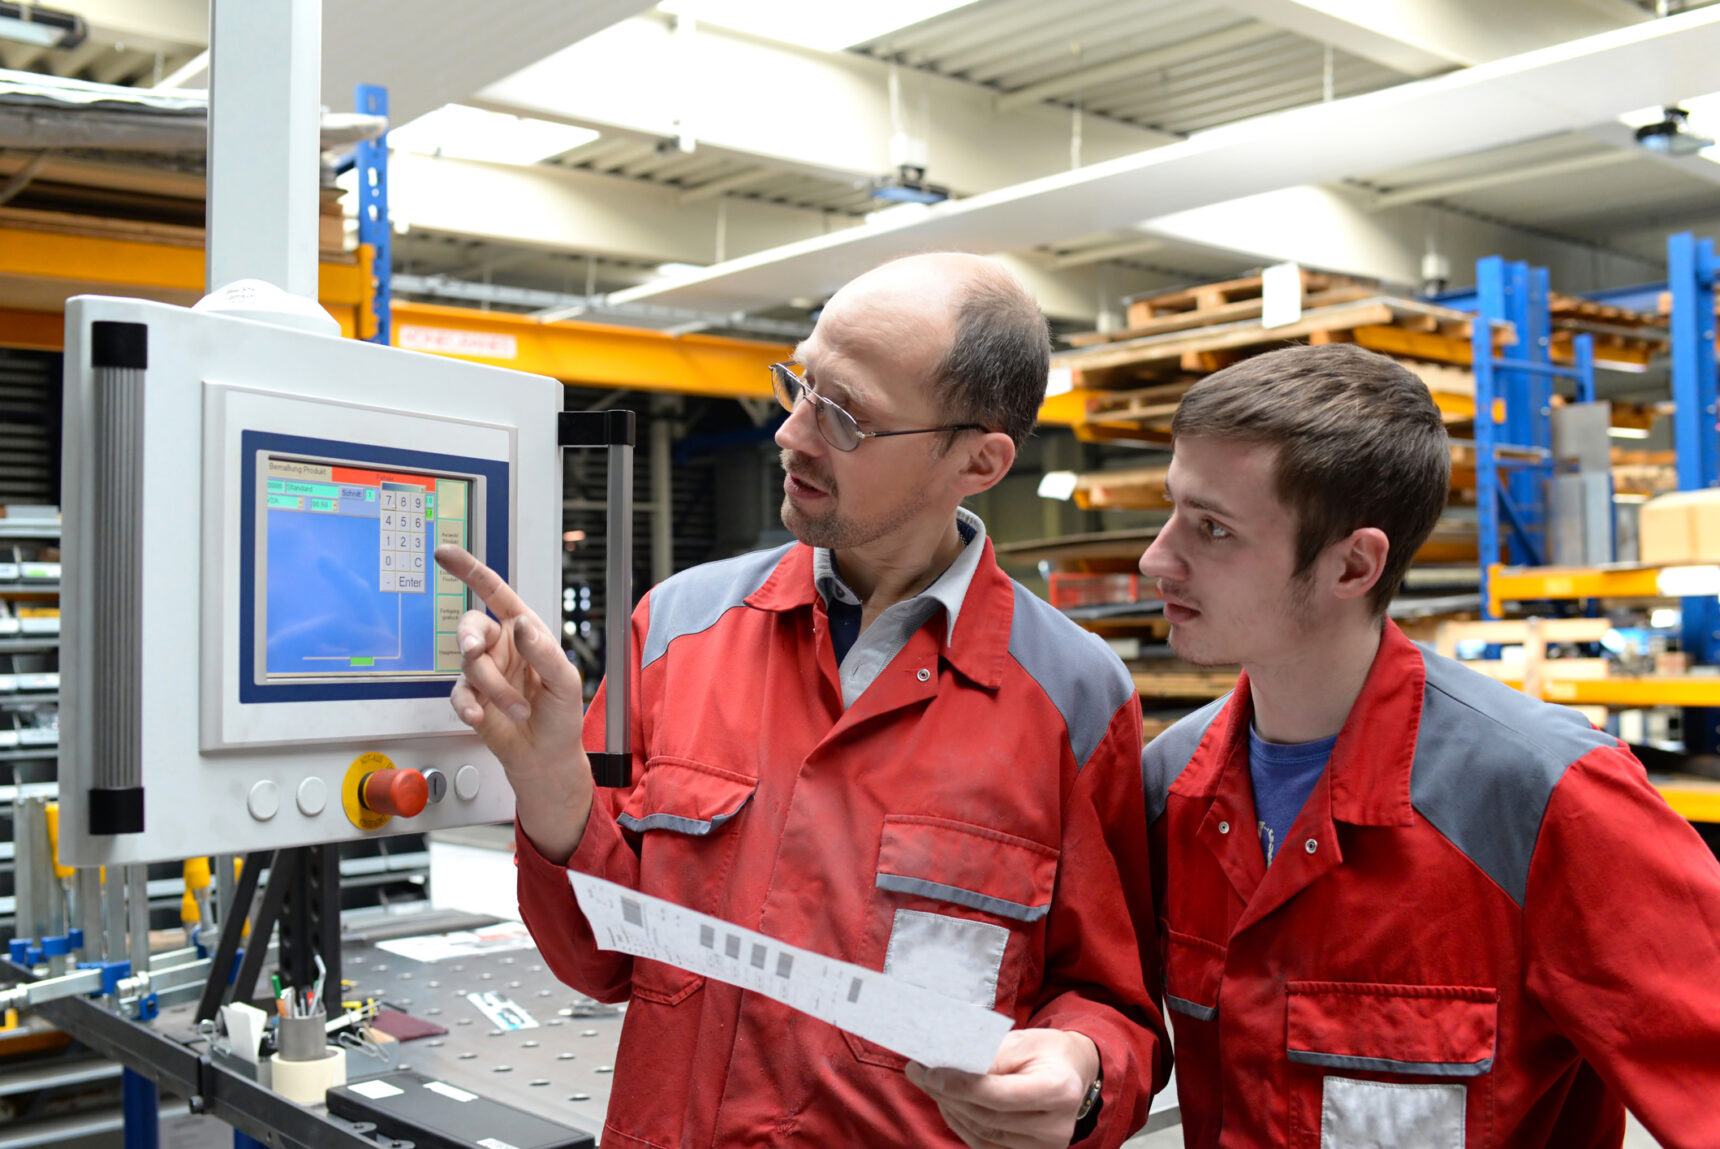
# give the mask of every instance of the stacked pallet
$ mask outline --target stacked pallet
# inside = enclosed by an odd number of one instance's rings
[[[1424,380],[1454,430],[1472,421],[1475,385],[1471,371],[1473,315],[1450,307],[1387,294],[1376,284],[1301,269],[1301,311],[1294,321],[1269,327],[1263,323],[1266,307],[1264,275],[1137,298],[1129,304],[1127,329],[1072,337],[1072,350],[1053,357],[1053,367],[1069,371],[1072,386],[1085,394],[1085,417],[1074,428],[1082,439],[1168,442],[1170,419],[1181,397],[1200,377],[1251,356],[1293,343],[1352,343],[1396,358]],[[1597,362],[1637,370],[1665,348],[1666,330],[1661,319],[1573,298],[1556,297],[1552,351],[1555,361],[1569,361],[1572,336],[1585,332],[1595,337]],[[1614,421],[1643,428],[1651,423],[1656,412],[1625,407],[1618,411]],[[1493,333],[1495,354],[1505,355],[1517,337],[1508,324],[1498,324]]]

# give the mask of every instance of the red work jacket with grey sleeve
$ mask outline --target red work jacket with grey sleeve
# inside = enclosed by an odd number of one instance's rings
[[[1137,929],[1152,932],[1151,892],[1138,777],[1141,718],[1128,673],[1107,648],[1002,574],[987,543],[950,635],[942,613],[923,626],[846,710],[823,600],[814,588],[813,549],[800,544],[694,568],[655,587],[633,616],[633,787],[601,791],[570,866],[818,952],[885,971],[1007,1013],[1017,1025],[1075,1030],[1093,1038],[1101,1053],[1105,1085],[1099,1126],[1083,1144],[1116,1146],[1144,1120],[1149,1097],[1168,1078],[1168,1054],[1154,993],[1159,971],[1142,971]],[[519,836],[519,906],[548,963],[566,982],[603,1001],[629,1001],[604,1139],[605,1146],[959,1145],[931,1101],[904,1078],[902,1058],[769,999],[650,960],[597,949],[561,867],[546,861]],[[602,696],[588,710],[585,744],[601,748]]]
[[[1720,866],[1691,826],[1667,807],[1632,754],[1570,710],[1544,703],[1415,646],[1389,621],[1376,660],[1320,778],[1270,867],[1263,862],[1249,778],[1249,682],[1152,741],[1143,757],[1168,1011],[1175,1031],[1178,1093],[1189,1146],[1343,1148],[1353,1146],[1580,1147],[1621,1145],[1626,1104],[1667,1149],[1720,1146]]]

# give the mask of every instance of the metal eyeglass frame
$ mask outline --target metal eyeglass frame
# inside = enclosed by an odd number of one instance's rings
[[[888,431],[862,431],[853,416],[833,401],[817,393],[794,369],[792,361],[769,364],[775,395],[780,405],[792,414],[800,396],[804,395],[814,401],[814,419],[821,436],[832,448],[845,452],[851,452],[867,439],[894,436],[969,430],[988,430],[984,425],[968,423],[926,428]]]

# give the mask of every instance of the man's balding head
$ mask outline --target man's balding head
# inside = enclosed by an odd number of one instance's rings
[[[947,419],[953,423],[973,422],[1007,433],[1019,448],[1034,427],[1047,382],[1050,347],[1048,327],[1034,300],[1011,273],[988,258],[959,252],[935,252],[899,258],[861,275],[838,291],[826,305],[824,316],[842,322],[851,337],[889,341],[896,349],[915,344],[924,347],[922,373]]]

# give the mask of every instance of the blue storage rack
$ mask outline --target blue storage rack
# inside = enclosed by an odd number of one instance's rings
[[[1460,306],[1470,298],[1477,315],[1472,326],[1472,368],[1475,380],[1475,436],[1481,596],[1484,617],[1495,617],[1489,601],[1489,567],[1504,552],[1509,566],[1545,565],[1547,558],[1546,484],[1552,477],[1551,403],[1555,378],[1573,379],[1577,402],[1591,402],[1595,398],[1593,337],[1579,334],[1573,341],[1574,365],[1568,368],[1551,363],[1551,327],[1547,270],[1493,256],[1477,262],[1477,287],[1472,297],[1460,296],[1446,301]],[[1506,357],[1494,354],[1493,333],[1497,320],[1512,323],[1517,341]],[[1504,422],[1495,421],[1495,399],[1504,401]]]

